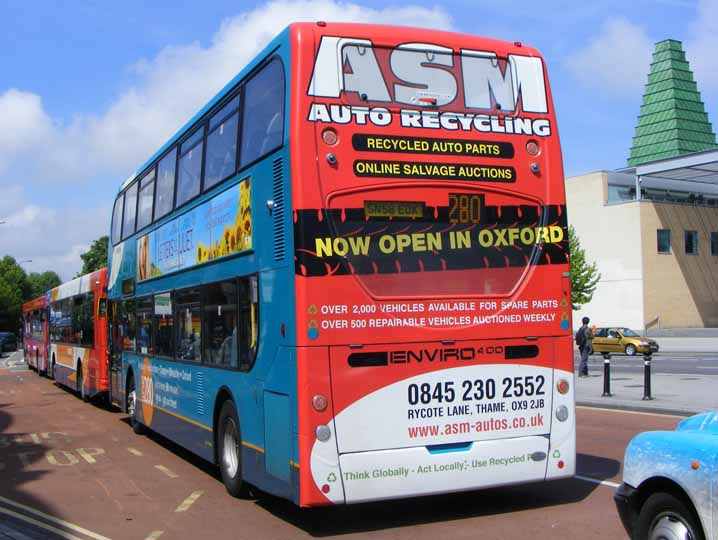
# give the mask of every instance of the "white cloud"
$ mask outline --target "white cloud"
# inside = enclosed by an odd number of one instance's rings
[[[241,70],[276,34],[293,21],[339,20],[356,22],[394,24],[449,29],[452,21],[443,9],[409,6],[397,8],[375,9],[333,0],[279,0],[224,20],[208,46],[196,42],[165,47],[153,58],[140,60],[131,68],[137,83],[126,91],[102,114],[90,114],[80,111],[67,126],[54,125],[42,109],[40,96],[11,90],[0,98],[0,114],[4,100],[7,108],[15,110],[18,117],[14,124],[28,126],[27,135],[18,139],[19,143],[3,149],[5,161],[27,155],[19,151],[42,147],[33,163],[34,170],[25,172],[35,179],[43,178],[54,181],[58,178],[81,180],[98,176],[115,176],[119,183],[148,157],[207,101]],[[4,157],[0,154],[0,166]]]
[[[631,96],[640,95],[647,80],[653,44],[643,28],[623,18],[614,18],[606,21],[598,34],[592,38],[586,46],[567,58],[566,65],[574,77],[587,86],[594,87],[597,93],[621,96]]]
[[[718,92],[718,72],[715,68],[715,59],[718,48],[718,4],[713,0],[703,0],[698,3],[697,10],[697,16],[690,33],[692,37],[685,42],[684,49],[691,68],[694,73],[694,78],[697,82],[699,91]]]
[[[82,263],[79,255],[89,249],[92,241],[101,236],[106,234],[109,227],[109,211],[102,209],[92,209],[75,207],[55,208],[40,206],[29,201],[20,186],[16,185],[3,186],[3,197],[0,201],[0,216],[5,222],[0,228],[0,257],[11,254],[17,261],[32,260],[21,264],[27,272],[54,270],[65,280],[73,277],[81,269]]]
[[[11,159],[26,152],[46,140],[52,131],[52,123],[49,116],[44,111],[41,98],[34,94],[14,89],[10,89],[0,95],[0,174]]]
[[[0,217],[9,221],[0,227],[0,254],[10,253],[18,259],[33,259],[25,267],[30,270],[54,269],[64,278],[72,277],[80,268],[79,254],[88,248],[92,240],[108,232],[112,199],[98,201],[98,209],[62,207],[69,202],[55,199],[55,208],[29,201],[16,183],[19,177],[27,184],[46,182],[56,184],[86,183],[102,177],[116,187],[149,157],[207,101],[239,72],[244,65],[290,22],[324,20],[390,24],[449,29],[453,21],[443,9],[414,6],[380,9],[334,0],[278,0],[223,20],[208,46],[198,43],[168,45],[152,58],[139,60],[130,68],[135,82],[99,115],[78,109],[70,122],[53,121],[43,108],[41,96],[13,89],[0,94],[0,182],[3,192],[0,198]]]

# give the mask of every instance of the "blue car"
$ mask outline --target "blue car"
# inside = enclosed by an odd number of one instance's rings
[[[652,539],[688,539],[693,540],[718,539],[718,412],[697,415],[681,421],[674,431],[645,432],[634,437],[627,447],[624,460],[623,482],[614,496],[618,511],[624,526],[630,537],[635,540]]]

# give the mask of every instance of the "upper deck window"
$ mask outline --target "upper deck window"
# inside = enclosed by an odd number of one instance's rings
[[[177,195],[176,206],[178,207],[199,194],[200,187],[202,160],[204,127],[200,127],[180,146],[179,172],[177,186]]]
[[[150,224],[152,221],[152,209],[154,196],[155,182],[155,170],[153,169],[144,176],[140,182],[139,203],[137,222],[137,229],[139,230]]]
[[[122,214],[124,198],[124,194],[121,194],[116,200],[114,205],[112,221],[112,229],[111,233],[112,237],[112,244],[115,245],[120,241],[121,237]]]
[[[132,235],[135,231],[135,223],[137,200],[138,183],[136,182],[125,192],[125,205],[122,232],[122,239],[125,239]]]
[[[205,175],[204,190],[208,189],[235,172],[236,166],[239,96],[237,96],[226,105],[210,119],[205,162]]]
[[[172,148],[174,149],[164,157],[158,164],[156,185],[154,218],[157,219],[167,214],[173,208],[176,162],[176,148]]]
[[[281,146],[283,138],[284,118],[285,84],[283,66],[280,60],[274,59],[259,71],[246,85],[242,121],[241,165],[245,166]]]

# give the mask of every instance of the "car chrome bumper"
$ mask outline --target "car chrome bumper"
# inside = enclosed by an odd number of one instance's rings
[[[636,504],[637,490],[626,483],[622,483],[614,494],[614,499],[620,519],[629,537],[633,538],[633,531],[638,517],[638,513],[636,509]]]

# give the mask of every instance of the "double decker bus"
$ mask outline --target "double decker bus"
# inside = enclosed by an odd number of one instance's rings
[[[23,304],[22,311],[23,346],[24,358],[29,367],[36,370],[40,374],[47,372],[47,347],[48,343],[47,314],[46,309],[47,305],[46,296],[41,296]]]
[[[101,394],[107,395],[109,385],[108,370],[109,361],[107,347],[107,267],[70,280],[47,292],[49,347],[49,374],[60,384],[76,391],[85,401]]]
[[[119,188],[112,217],[109,289],[112,340],[111,396],[127,412],[137,433],[148,427],[219,466],[227,491],[240,496],[247,483],[305,506],[353,503],[570,477],[575,472],[575,427],[567,228],[561,154],[545,64],[537,51],[525,45],[431,30],[320,22],[290,25]]]

